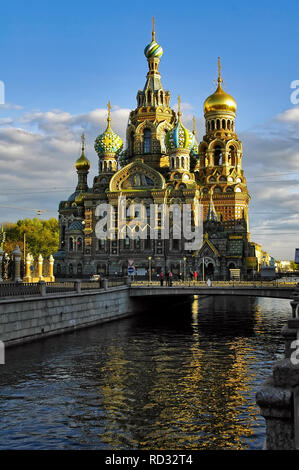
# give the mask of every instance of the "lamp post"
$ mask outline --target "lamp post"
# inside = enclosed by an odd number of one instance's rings
[[[186,257],[183,258],[184,262],[184,281],[186,281]]]
[[[151,262],[152,258],[150,255],[148,258],[148,273],[149,283],[151,283]]]

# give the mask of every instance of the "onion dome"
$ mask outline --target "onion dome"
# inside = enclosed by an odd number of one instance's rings
[[[179,103],[178,120],[175,126],[166,134],[165,141],[166,146],[168,150],[185,149],[191,151],[194,145],[195,138],[193,133],[184,127],[181,121],[180,100],[180,96],[178,99]]]
[[[237,108],[237,104],[234,98],[223,90],[221,83],[223,82],[221,75],[221,71],[220,58],[218,58],[218,68],[219,72],[218,79],[218,86],[215,92],[206,99],[204,103],[204,113],[215,111],[229,111],[235,113]]]
[[[121,137],[114,132],[111,127],[111,116],[110,118],[111,109],[110,100],[108,106],[108,116],[107,120],[108,124],[106,129],[104,133],[100,135],[96,138],[94,147],[98,155],[100,156],[103,154],[115,154],[122,147],[123,143]]]
[[[88,171],[89,171],[90,167],[90,163],[88,159],[86,157],[84,152],[85,142],[85,137],[83,133],[81,137],[82,143],[82,150],[81,155],[77,160],[75,164],[75,167],[77,171],[83,170]]]
[[[146,46],[144,50],[144,53],[147,59],[154,58],[159,58],[161,57],[163,53],[163,49],[162,48],[155,40],[155,28],[154,17],[153,20],[153,24],[152,39],[151,43]]]

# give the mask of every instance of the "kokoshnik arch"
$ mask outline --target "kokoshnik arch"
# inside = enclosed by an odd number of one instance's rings
[[[155,29],[153,24],[152,40],[144,50],[149,67],[144,88],[137,92],[137,107],[130,112],[126,133],[126,146],[124,150],[122,139],[112,130],[110,101],[108,105],[107,129],[95,139],[94,148],[98,155],[98,174],[94,179],[92,187],[88,185],[88,175],[90,163],[85,155],[85,142],[82,136],[82,152],[75,164],[78,176],[78,183],[74,193],[59,205],[60,245],[55,257],[55,275],[63,277],[85,277],[95,273],[104,275],[127,274],[128,263],[134,265],[140,274],[145,274],[150,268],[152,275],[170,270],[175,274],[197,270],[201,278],[203,263],[206,275],[213,279],[227,279],[231,268],[240,269],[241,277],[245,279],[257,265],[255,243],[250,242],[248,215],[249,196],[242,166],[242,144],[237,135],[235,124],[237,105],[233,97],[224,91],[220,60],[218,58],[218,85],[216,91],[204,101],[205,134],[199,144],[196,139],[195,118],[193,122],[193,130],[188,130],[184,125],[179,101],[177,114],[170,106],[170,92],[163,89],[159,68],[163,50],[155,38]],[[204,235],[201,247],[196,251],[184,251],[184,239],[179,240],[170,236],[168,240],[131,238],[111,240],[99,240],[94,233],[97,220],[95,213],[98,204],[104,203],[114,205],[116,215],[119,195],[125,196],[128,205],[140,203],[149,208],[151,204],[196,204],[203,204]]]

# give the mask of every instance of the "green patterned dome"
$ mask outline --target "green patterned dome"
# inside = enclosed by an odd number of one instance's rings
[[[155,41],[151,41],[151,43],[146,46],[144,50],[144,52],[145,56],[149,59],[150,58],[156,57],[160,58],[162,56],[163,52],[163,50],[161,46]]]
[[[108,106],[108,125],[104,133],[100,135],[96,138],[94,147],[96,152],[99,156],[103,154],[115,154],[119,150],[120,150],[123,144],[121,137],[114,132],[111,127],[110,122],[111,124],[110,111],[111,107],[109,101]]]
[[[179,117],[178,121],[174,128],[169,131],[166,136],[165,141],[166,145],[169,150],[184,149],[188,149],[190,152],[194,145],[194,136],[192,132],[187,129],[183,126]]]

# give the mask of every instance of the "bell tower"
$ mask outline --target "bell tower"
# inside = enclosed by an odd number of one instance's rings
[[[242,166],[242,144],[236,133],[235,124],[237,104],[234,98],[224,91],[220,58],[218,58],[218,71],[217,88],[215,92],[204,101],[204,112],[206,133],[199,145],[198,153],[199,159],[196,168],[197,180],[201,187],[202,193],[202,202],[204,206],[204,218],[207,214],[209,205],[212,197],[218,218],[229,228],[233,228],[239,221],[245,221],[248,232],[248,204],[250,198],[247,189],[246,180]]]
[[[144,53],[147,59],[148,65],[148,71],[144,88],[137,93],[137,108],[130,113],[126,136],[127,142],[127,162],[133,162],[136,158],[158,170],[164,167],[169,167],[169,160],[166,149],[165,140],[166,134],[174,126],[176,119],[176,114],[170,107],[170,92],[164,90],[161,81],[161,76],[159,72],[160,59],[163,53],[163,49],[156,41],[155,23],[153,19],[152,41],[145,48]]]

